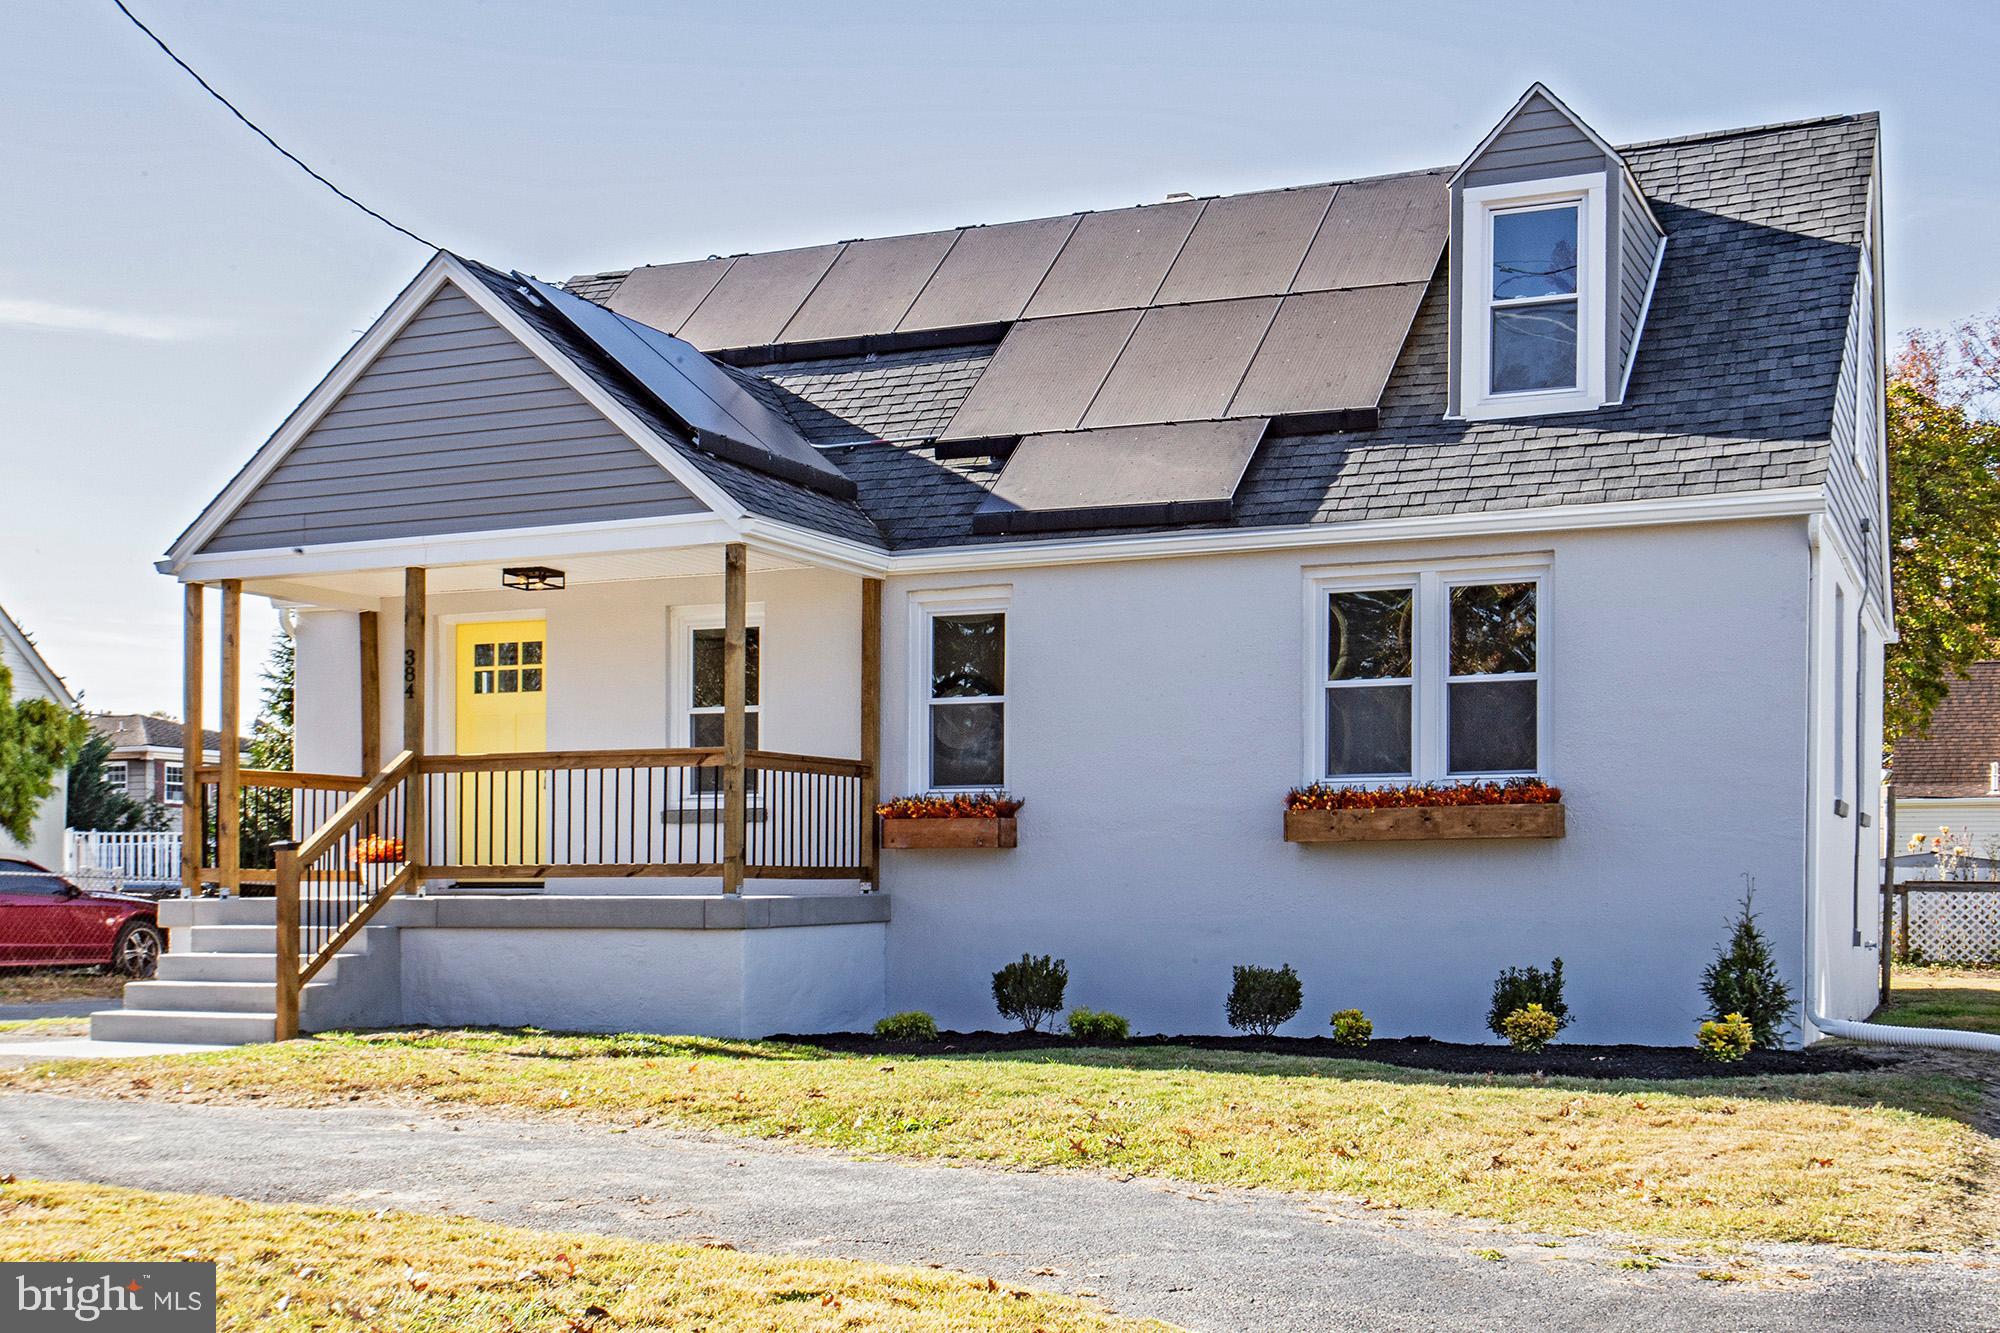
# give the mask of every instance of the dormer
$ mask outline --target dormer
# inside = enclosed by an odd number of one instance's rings
[[[1449,416],[1471,420],[1514,419],[1593,410],[1622,403],[1665,246],[1665,236],[1621,155],[1545,88],[1536,82],[1450,177],[1451,382]]]

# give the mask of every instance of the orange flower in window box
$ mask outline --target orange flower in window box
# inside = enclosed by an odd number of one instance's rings
[[[1284,821],[1284,840],[1296,843],[1562,838],[1567,828],[1561,789],[1534,778],[1516,778],[1503,783],[1414,784],[1380,789],[1319,784],[1293,790],[1287,797]]]
[[[983,793],[929,794],[898,797],[876,807],[881,820],[882,846],[889,849],[951,849],[1010,848],[1017,845],[1018,830],[1016,814],[1023,802],[1000,792]]]

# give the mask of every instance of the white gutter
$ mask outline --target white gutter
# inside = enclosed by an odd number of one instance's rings
[[[1820,1012],[1816,992],[1820,973],[1814,911],[1818,895],[1816,821],[1811,815],[1806,822],[1806,892],[1804,898],[1805,967],[1802,1007],[1808,1025],[1822,1034],[1879,1045],[1972,1051],[2000,1055],[2000,1035],[1944,1029],[1908,1027],[1826,1017]],[[1818,610],[1823,531],[1819,516],[1813,515],[1808,524],[1811,609],[1808,659],[1817,675]],[[1816,780],[1807,782],[1809,809],[1816,814],[1820,794]],[[1809,764],[1817,771],[1817,758],[1808,744]],[[1845,700],[1835,695],[1832,706],[1844,708]],[[1879,940],[1876,948],[1887,949],[1890,941]]]

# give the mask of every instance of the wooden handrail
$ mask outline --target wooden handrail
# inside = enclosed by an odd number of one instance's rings
[[[356,775],[252,769],[243,769],[239,771],[239,784],[244,787],[358,791],[367,785],[367,779]],[[206,784],[219,782],[220,769],[212,767],[206,767],[197,771],[197,781]]]
[[[682,748],[514,752],[467,755],[425,755],[418,763],[422,773],[451,773],[602,768],[686,767],[721,767],[724,761],[722,748]],[[755,750],[746,752],[746,767],[768,770],[810,772],[849,776],[864,776],[869,768],[861,760]]]
[[[300,844],[295,853],[299,866],[309,867],[363,817],[380,798],[381,794],[410,775],[416,763],[416,756],[406,749],[393,758],[385,769],[370,780],[366,786],[345,802],[329,821]]]

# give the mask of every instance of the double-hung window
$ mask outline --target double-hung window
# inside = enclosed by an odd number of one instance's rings
[[[102,768],[104,784],[112,790],[122,793],[128,791],[129,781],[128,763],[124,761],[110,761],[103,764]]]
[[[164,763],[163,780],[163,802],[170,805],[181,803],[184,798],[184,764]]]
[[[1481,564],[1390,573],[1314,575],[1309,583],[1314,664],[1310,673],[1307,780],[1364,785],[1535,776],[1545,772],[1541,649],[1546,569],[1538,564]]]
[[[676,743],[698,748],[718,748],[724,745],[725,705],[725,629],[721,607],[676,608],[671,616],[676,696],[671,702]],[[755,750],[761,746],[761,606],[751,606],[746,629],[745,748]],[[695,770],[688,794],[707,802],[719,801],[722,789],[722,769],[710,767]],[[753,769],[746,773],[746,792],[754,798],[760,791],[759,774]]]
[[[1578,385],[1580,203],[1562,203],[1497,210],[1489,214],[1491,240],[1488,278],[1489,394],[1576,389]]]
[[[919,595],[912,603],[913,665],[912,772],[921,776],[926,791],[997,789],[1006,783],[1007,639],[1007,604],[1004,594],[972,595]]]
[[[1607,262],[1606,179],[1601,173],[1514,185],[1466,187],[1457,234],[1464,237],[1465,256],[1456,261],[1458,415],[1471,419],[1496,419],[1595,409],[1608,401],[1606,285],[1614,275]]]

